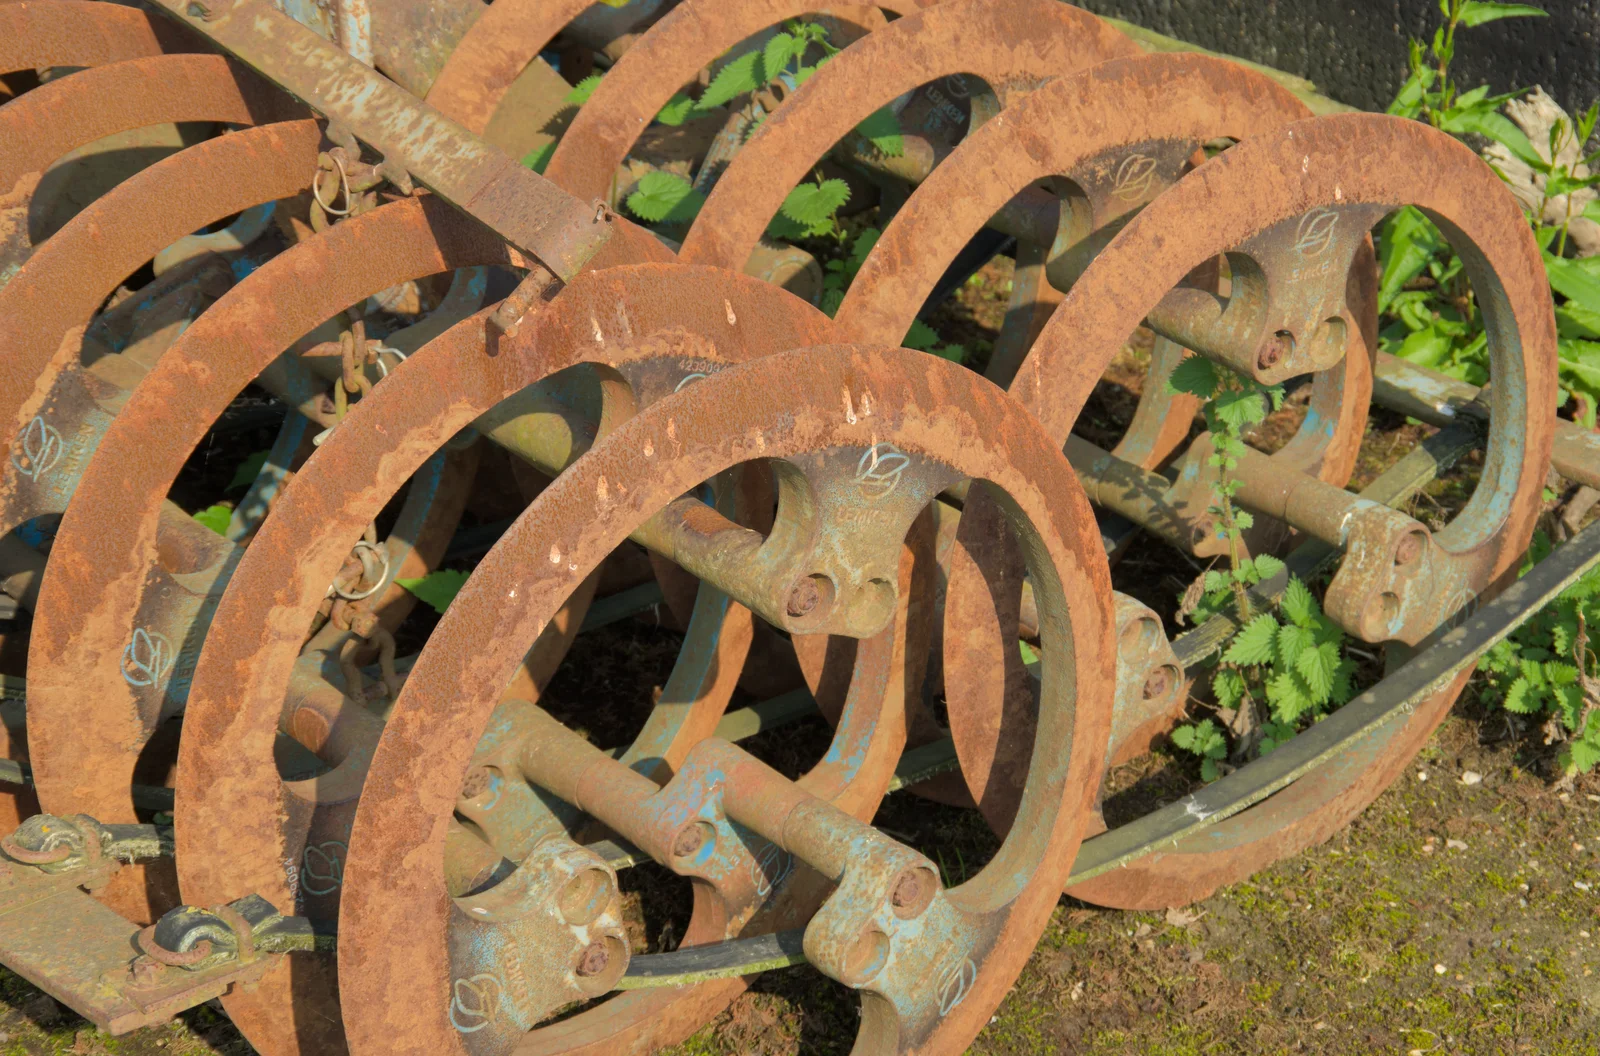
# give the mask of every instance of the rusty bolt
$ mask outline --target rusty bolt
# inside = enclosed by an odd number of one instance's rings
[[[706,837],[699,823],[691,823],[680,830],[673,841],[672,852],[676,857],[687,857],[694,854],[704,845]]]
[[[897,910],[917,905],[923,895],[922,883],[918,875],[918,870],[910,869],[900,875],[891,894],[891,903]]]
[[[1165,666],[1158,668],[1150,674],[1145,683],[1142,692],[1143,700],[1155,700],[1165,696],[1170,690],[1170,676]]]
[[[591,943],[584,949],[579,958],[575,970],[577,975],[581,977],[592,977],[605,971],[609,964],[610,954],[603,942],[597,941]]]
[[[786,603],[786,610],[789,616],[797,618],[806,616],[816,608],[822,598],[815,579],[804,577],[792,588]]]
[[[1409,565],[1419,557],[1422,551],[1423,545],[1422,539],[1419,534],[1412,532],[1403,536],[1398,545],[1395,552],[1394,561],[1397,566]]]
[[[1285,332],[1277,332],[1264,342],[1258,354],[1258,367],[1262,370],[1270,370],[1279,363],[1292,346],[1292,337]]]

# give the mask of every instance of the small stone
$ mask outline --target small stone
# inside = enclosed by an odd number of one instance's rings
[[[1436,963],[1434,966],[1435,973],[1439,975],[1445,975],[1447,970],[1445,965]]]
[[[1453,839],[1447,839],[1446,844],[1447,848],[1453,850],[1459,850],[1464,851],[1468,849],[1468,845],[1463,841],[1451,838]]]
[[[1463,772],[1460,779],[1463,784],[1470,786],[1480,784],[1483,779],[1481,774],[1472,770],[1468,770]]]
[[[1587,891],[1591,890],[1591,885],[1585,882],[1579,881],[1574,881],[1573,886],[1578,890],[1587,892]]]
[[[1579,935],[1583,938],[1590,938],[1590,933],[1586,930],[1580,930]]]
[[[1584,845],[1580,843],[1574,842],[1572,845],[1573,850],[1576,852],[1583,852],[1585,849]]]
[[[1431,842],[1424,844],[1421,850],[1423,854],[1431,855],[1435,850],[1435,845]]]
[[[1073,985],[1069,995],[1070,1000],[1074,1002],[1080,1001],[1083,997],[1084,993],[1084,984],[1081,980]]]
[[[1417,773],[1417,779],[1420,781],[1425,781],[1428,779],[1428,775],[1426,771],[1419,770]]]

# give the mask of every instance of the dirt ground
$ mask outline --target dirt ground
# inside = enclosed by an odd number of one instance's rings
[[[970,1051],[985,1054],[1340,1054],[1600,1054],[1600,778],[1589,776],[1564,793],[1550,783],[1548,748],[1477,704],[1472,688],[1400,781],[1334,839],[1180,911],[1139,913],[1104,910],[1063,898],[1026,969]],[[860,1019],[855,996],[805,965],[769,973],[672,1056],[846,1056]],[[111,1039],[0,968],[0,1056],[25,1053],[244,1054],[253,1051],[215,1007],[195,1008],[170,1024]],[[662,628],[621,625],[582,637],[551,696],[585,702],[584,721],[615,736],[638,720],[626,703],[645,699],[670,669],[679,638]],[[886,800],[875,823],[933,857],[952,885],[976,872],[998,845],[978,816],[898,793]],[[984,269],[933,320],[944,340],[962,342],[981,366],[1003,312],[1009,277],[1003,261]],[[624,875],[628,900],[655,908],[639,917],[634,941],[648,950],[671,948],[689,908],[681,880],[642,867]],[[1165,547],[1151,546],[1124,556],[1118,585],[1167,610],[1195,571]],[[1137,341],[1087,406],[1086,423],[1110,443],[1136,398],[1142,367]],[[796,773],[827,745],[826,726],[814,719],[746,742],[751,750],[784,772]],[[1112,785],[1179,794],[1195,781],[1194,761],[1157,753],[1120,771]],[[1375,413],[1355,487],[1362,485],[1417,440],[1418,426]],[[219,491],[236,458],[201,459],[190,474],[197,506]],[[1418,516],[1459,505],[1463,477],[1432,486]],[[1292,399],[1255,441],[1271,450],[1299,424]]]

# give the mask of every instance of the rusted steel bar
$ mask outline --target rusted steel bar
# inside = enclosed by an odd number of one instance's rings
[[[91,67],[169,52],[197,50],[198,41],[191,34],[138,8],[94,0],[22,0],[0,4],[0,74],[56,66]]]
[[[608,214],[564,191],[315,34],[262,0],[155,0],[161,8],[330,118],[336,134],[346,130],[384,156],[384,174],[405,190],[413,179],[479,220],[515,246],[536,257],[563,280],[571,279],[611,236]]]

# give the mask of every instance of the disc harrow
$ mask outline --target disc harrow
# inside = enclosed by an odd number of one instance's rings
[[[16,74],[0,129],[0,419],[13,436],[0,484],[0,585],[16,610],[7,632],[0,961],[105,1029],[121,1034],[216,997],[260,1053],[611,1053],[676,1045],[722,1012],[761,971],[803,963],[861,995],[856,1053],[965,1052],[1021,970],[1062,893],[1113,908],[1182,906],[1328,837],[1390,784],[1448,712],[1477,657],[1600,557],[1600,530],[1589,529],[1518,580],[1548,471],[1600,485],[1600,444],[1555,415],[1556,334],[1537,246],[1504,184],[1469,150],[1427,126],[1381,115],[1322,116],[1269,77],[1209,55],[1145,53],[1106,23],[1054,0],[952,0],[811,8],[791,0],[683,0],[598,19],[585,2],[499,1],[481,12],[341,2],[299,24],[268,0],[153,0],[148,10],[76,0],[0,4],[0,75]],[[1238,456],[1245,552],[1283,558],[1249,595],[1258,606],[1325,572],[1327,618],[1386,655],[1386,672],[1331,715],[1214,782],[1130,820],[1106,812],[1112,769],[1158,746],[1205,690],[1198,676],[1240,623],[1223,611],[1180,636],[1118,561],[1139,536],[1199,563],[1231,555],[1213,500],[1223,460],[1170,377],[1195,356],[1262,386],[1299,386],[1305,415],[1285,442]],[[1424,209],[1460,254],[1486,321],[1492,384],[1476,391],[1377,354],[1373,225],[1407,204]],[[652,121],[672,100],[802,16],[823,20],[837,53],[710,116],[718,136],[682,135],[667,166],[690,175],[705,204],[670,240],[619,214],[637,172],[663,165]],[[584,629],[656,606],[682,628],[669,676],[616,730],[553,687]],[[821,169],[847,173],[883,227],[832,315],[821,310],[819,262],[768,233],[791,191]],[[920,314],[1005,242],[1016,263],[1009,310],[984,374],[900,346]],[[195,121],[226,127],[133,173],[52,232],[39,226],[35,190],[63,159],[108,136]],[[223,529],[206,526],[169,497],[247,391],[265,394],[277,440]],[[889,795],[981,810],[998,848],[971,876],[946,875],[933,849],[874,825]],[[1140,328],[1154,337],[1136,407],[1104,445],[1080,429],[1093,390]],[[1357,494],[1347,489],[1374,400],[1441,428]],[[1469,454],[1482,459],[1471,501],[1441,530],[1403,512],[1420,487]],[[470,535],[489,545],[430,632],[403,585],[451,562]],[[642,935],[629,900],[683,923],[676,949]],[[424,23],[456,42],[405,54],[383,42]],[[856,131],[883,111],[899,116],[897,154]],[[598,60],[606,76],[573,114],[568,81]],[[557,136],[542,176],[514,158]],[[813,731],[779,752],[762,733],[789,725]]]

